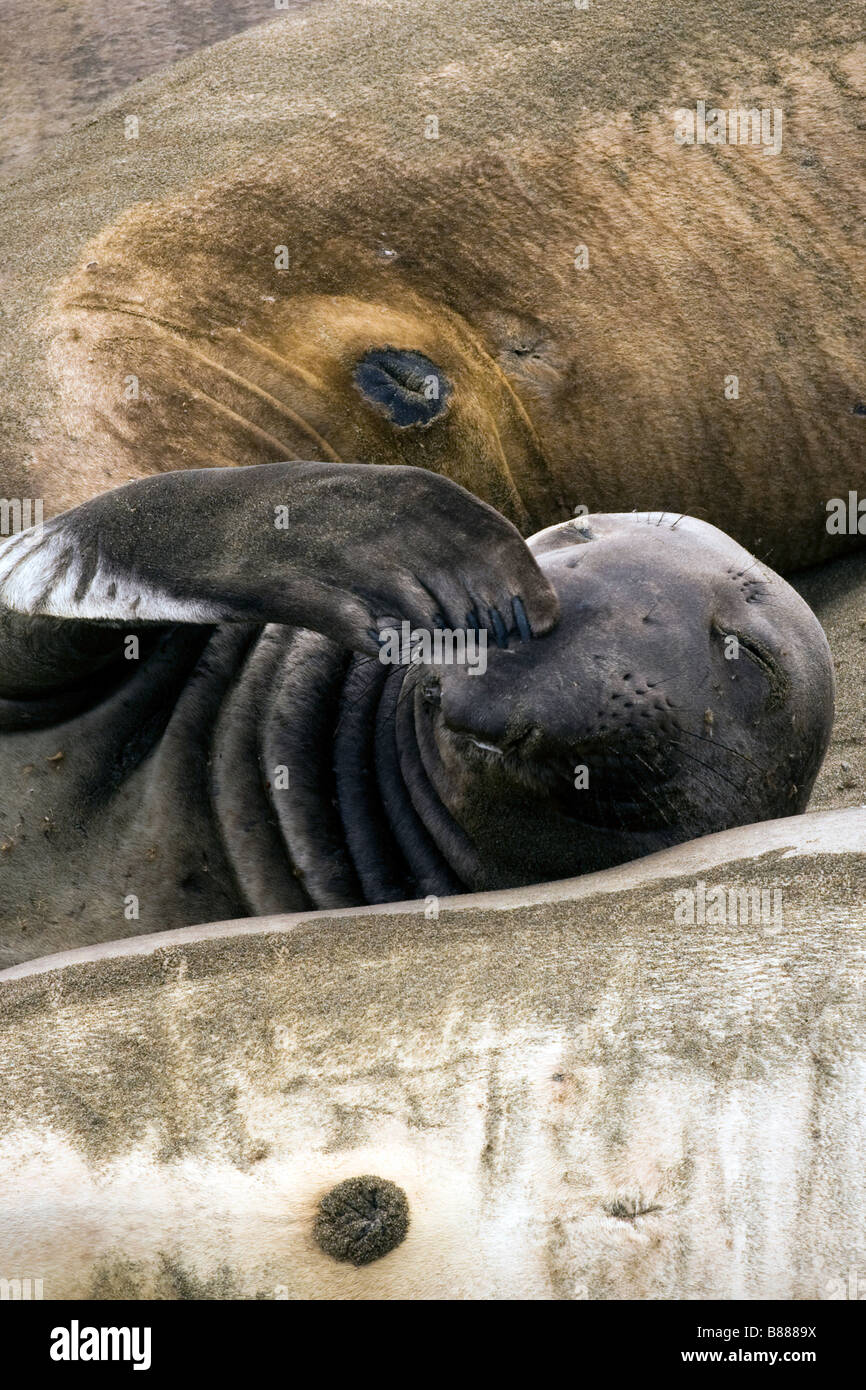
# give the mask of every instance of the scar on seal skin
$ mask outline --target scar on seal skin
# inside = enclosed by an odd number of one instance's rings
[[[409,1205],[404,1191],[391,1181],[373,1175],[364,1175],[341,1181],[321,1199],[314,1227],[314,1238],[324,1253],[336,1259],[362,1267],[386,1255],[405,1239],[409,1226]]]

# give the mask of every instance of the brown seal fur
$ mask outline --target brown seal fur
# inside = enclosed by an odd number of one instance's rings
[[[1,229],[13,263],[8,291],[6,495],[44,496],[49,513],[153,470],[303,456],[413,463],[447,472],[529,531],[585,505],[592,510],[657,507],[703,515],[783,570],[826,557],[847,542],[826,534],[824,505],[863,476],[863,302],[858,300],[858,167],[864,64],[855,4],[841,0],[819,16],[803,0],[692,6],[680,15],[658,0],[630,13],[622,4],[587,10],[472,0],[457,6],[339,0],[236,37],[132,89],[12,189]],[[363,352],[384,347],[425,352],[454,386],[446,411],[426,428],[397,429],[358,392],[352,371]],[[781,154],[745,147],[677,146],[673,112],[702,98],[721,106],[780,107],[785,119]],[[739,376],[739,400],[725,399],[724,377]],[[138,117],[138,139],[124,139],[126,115]],[[576,246],[588,247],[589,268],[575,269]],[[424,138],[429,115],[439,119],[438,139]],[[274,267],[278,246],[287,247],[288,269]]]

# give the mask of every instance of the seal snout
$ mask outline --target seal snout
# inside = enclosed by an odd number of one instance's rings
[[[486,773],[544,796],[566,816],[587,818],[593,823],[623,825],[624,818],[654,825],[661,819],[649,794],[665,786],[670,774],[670,759],[665,753],[677,733],[676,712],[651,679],[642,681],[629,673],[612,680],[603,666],[573,660],[569,668],[540,642],[534,669],[522,671],[522,663],[507,664],[482,687],[479,698],[459,676],[444,679],[444,689],[436,683],[440,737],[457,749],[463,765],[481,777]]]

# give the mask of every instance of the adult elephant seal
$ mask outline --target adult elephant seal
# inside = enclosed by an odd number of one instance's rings
[[[0,545],[0,768],[5,960],[10,963],[52,948],[231,916],[459,893],[584,873],[711,831],[803,810],[829,739],[833,704],[832,663],[820,625],[795,591],[714,527],[683,517],[629,514],[562,523],[525,544],[512,525],[451,481],[418,469],[293,462],[243,470],[182,471],[128,485]],[[404,622],[421,636],[470,628],[487,664],[455,664],[378,650],[383,627]]]
[[[863,481],[864,411],[860,148],[864,73],[859,5],[785,0],[756,9],[751,0],[703,1],[676,11],[664,0],[591,6],[476,0],[447,4],[334,0],[237,37],[131,89],[21,178],[5,197],[0,232],[9,269],[4,294],[4,498],[43,499],[50,515],[128,480],[171,469],[301,458],[411,464],[446,473],[530,533],[585,506],[596,513],[648,507],[704,516],[782,570],[817,560],[858,538],[827,535],[826,503]],[[725,111],[746,107],[772,117],[774,144],[677,144],[677,112],[703,101]]]
[[[44,1298],[376,1298],[844,1299],[866,1265],[866,1108],[862,1078],[866,1064],[866,904],[866,811],[848,810],[736,829],[573,882],[443,902],[438,920],[418,906],[230,923],[116,942],[17,967],[0,975],[0,1236],[6,1280],[40,1280]],[[677,925],[677,902],[700,886],[781,898],[782,913]]]

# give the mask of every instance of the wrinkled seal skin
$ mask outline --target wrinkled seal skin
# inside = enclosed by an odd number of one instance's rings
[[[42,1276],[45,1298],[750,1298],[845,1298],[850,1271],[864,1268],[866,999],[865,811],[847,810],[731,830],[579,881],[445,902],[438,921],[406,908],[263,920],[147,937],[19,967],[0,979],[0,1239],[9,1276]],[[317,1218],[326,1195],[368,1174],[401,1190],[408,1209],[408,1232],[395,1248],[359,1267],[317,1241]],[[731,889],[749,885],[783,892],[783,926],[672,927],[676,893],[700,880]]]
[[[833,711],[832,661],[819,622],[794,590],[717,529],[683,516],[627,514],[560,523],[525,544],[510,522],[448,480],[418,469],[288,462],[251,469],[180,471],[131,484],[0,544],[0,827],[3,832],[2,959],[9,964],[53,948],[225,917],[450,895],[589,872],[716,830],[803,811],[829,740]],[[377,628],[403,622],[425,629],[479,626],[489,645],[484,673],[464,664],[389,666],[378,660]]]
[[[5,295],[4,494],[45,497],[50,513],[153,471],[300,457],[407,463],[445,472],[530,533],[585,505],[592,511],[661,507],[707,518],[783,571],[823,558],[857,538],[827,536],[825,502],[864,479],[861,141],[864,70],[859,5],[843,0],[819,11],[805,0],[692,4],[679,14],[664,0],[576,9],[514,0],[379,4],[335,0],[220,44],[113,102],[10,191],[0,229],[10,268]],[[783,150],[675,145],[673,112],[699,101],[782,109]],[[426,414],[415,368],[428,361],[444,395]],[[724,378],[739,376],[739,400],[725,399]],[[138,139],[124,139],[126,115],[138,117]],[[575,247],[588,247],[589,269],[575,269]],[[439,118],[439,139],[424,138],[428,115]]]

